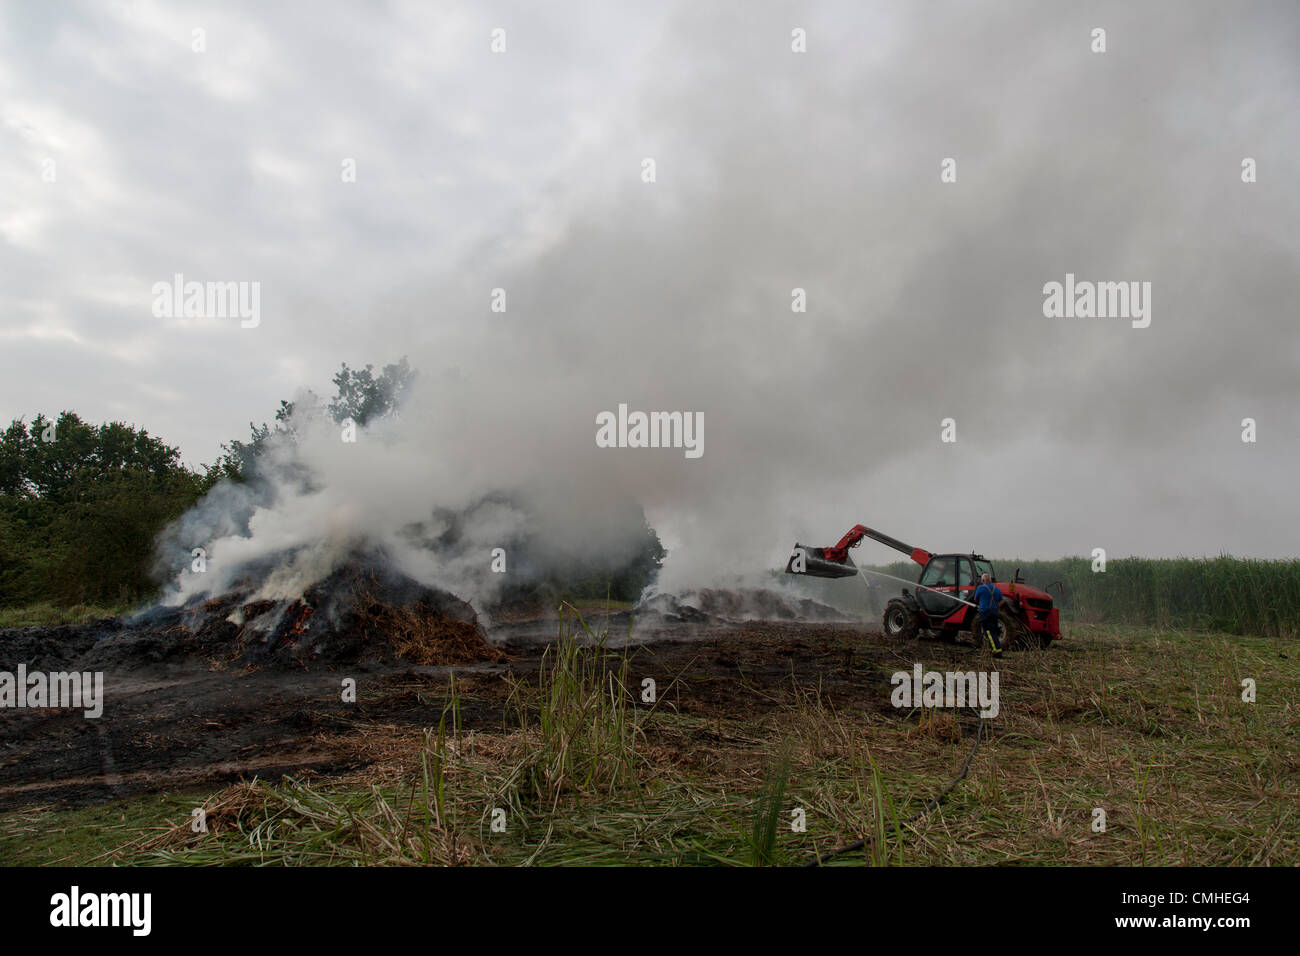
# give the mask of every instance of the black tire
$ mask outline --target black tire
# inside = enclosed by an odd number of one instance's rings
[[[1039,647],[1036,637],[1029,629],[1022,619],[1004,606],[999,612],[999,620],[1002,630],[1001,642],[1003,650],[1025,650]]]
[[[1050,635],[1044,631],[1036,632],[1027,632],[1026,639],[1026,647],[1044,651],[1050,649],[1054,642]]]
[[[882,629],[886,637],[898,640],[910,640],[916,637],[919,624],[918,618],[914,610],[905,602],[900,599],[892,599],[887,603],[882,619]]]
[[[1029,630],[1027,625],[1011,610],[1004,606],[999,610],[999,622],[1001,629],[1000,643],[1003,651],[1035,649],[1051,645],[1050,638],[1044,634],[1035,634]],[[976,649],[990,650],[989,643],[982,631],[980,617],[974,615],[968,631],[963,632]]]

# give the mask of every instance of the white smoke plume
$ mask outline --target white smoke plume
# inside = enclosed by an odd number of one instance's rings
[[[619,555],[639,532],[620,506],[637,500],[670,551],[659,585],[666,592],[763,580],[796,541],[828,545],[859,520],[936,551],[974,548],[988,554],[1081,554],[1103,539],[1114,553],[1209,553],[1239,544],[1260,555],[1292,548],[1282,519],[1244,524],[1249,514],[1296,515],[1283,489],[1293,444],[1261,445],[1246,467],[1235,431],[1238,405],[1263,421],[1290,421],[1296,331],[1289,317],[1297,194],[1280,168],[1300,143],[1295,116],[1294,5],[1261,4],[1255,17],[1207,4],[1103,5],[1086,13],[1027,3],[974,11],[965,4],[791,7],[763,4],[684,5],[645,46],[645,83],[607,103],[565,154],[547,158],[545,184],[451,261],[439,261],[346,316],[321,307],[357,350],[332,358],[382,362],[406,354],[420,374],[396,421],[348,446],[331,426],[307,430],[297,452],[313,478],[309,491],[282,486],[271,505],[224,488],[184,523],[176,543],[210,548],[209,578],[182,585],[187,594],[272,554],[293,554],[262,586],[288,594],[359,545],[378,547],[409,574],[481,600],[507,581],[489,576],[490,551],[526,534],[546,541],[554,558]],[[1044,318],[1043,285],[1065,276],[1152,282],[1152,324]],[[597,448],[596,416],[619,407],[703,414],[705,453],[692,461],[676,449]],[[1237,174],[1244,151],[1273,156],[1278,177],[1245,187]],[[465,520],[461,546],[430,550],[446,513]],[[1111,52],[1089,51],[1094,14],[1110,28]],[[541,46],[509,65],[525,85]],[[247,512],[250,537],[230,532],[229,509]],[[807,27],[809,53],[790,51],[791,26]],[[940,443],[941,421],[956,418],[958,442]],[[956,157],[957,181],[939,180],[944,157]],[[284,319],[299,333],[312,316],[305,309]],[[791,311],[793,289],[806,290],[807,312]],[[494,289],[505,290],[506,312],[489,310]],[[509,490],[511,504],[483,502],[493,490]],[[1205,368],[1222,371],[1215,389],[1205,388]],[[646,157],[656,161],[655,182],[642,178]],[[269,298],[266,336],[279,334]]]
[[[163,535],[165,567],[186,561],[163,602],[174,605],[240,588],[253,600],[290,601],[349,561],[380,562],[422,583],[447,590],[482,608],[499,596],[504,586],[591,563],[617,569],[628,562],[645,539],[640,512],[626,499],[602,492],[568,476],[565,458],[539,450],[517,462],[506,441],[501,456],[467,457],[463,424],[456,416],[417,414],[439,393],[420,387],[418,375],[404,406],[364,428],[335,423],[311,395],[299,395],[282,432],[273,433],[245,485],[223,482]],[[199,571],[191,559],[194,547],[203,550]]]

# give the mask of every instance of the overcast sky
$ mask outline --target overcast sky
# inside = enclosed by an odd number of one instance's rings
[[[676,554],[683,581],[702,564],[780,565],[794,540],[826,545],[859,520],[930,550],[977,549],[998,557],[1088,554],[1295,556],[1300,525],[1300,323],[1296,308],[1300,238],[1300,6],[1294,3],[693,3],[5,3],[0,15],[0,417],[73,409],[88,420],[138,423],[200,464],[304,386],[326,393],[338,363],[381,365],[408,354],[424,383],[407,417],[441,421],[438,454],[499,469],[559,449],[573,470],[637,495]],[[668,449],[596,449],[595,415],[618,407],[704,413],[703,457]],[[242,329],[237,317],[155,317],[151,287],[179,272],[188,280],[261,283],[260,325]],[[1070,273],[1081,280],[1150,282],[1150,320],[1044,317],[1044,285]],[[570,485],[554,468],[538,472],[557,494]],[[807,290],[807,312],[791,312],[793,288]],[[496,287],[508,292],[504,315],[488,308]],[[942,419],[956,420],[956,442],[941,442]],[[1257,420],[1257,442],[1241,441],[1245,417]],[[865,560],[893,559],[882,546],[863,546]],[[946,157],[956,159],[956,182],[940,181]],[[806,30],[806,53],[791,51],[794,29]],[[1257,182],[1242,182],[1243,159],[1254,159]],[[492,52],[493,29],[504,29],[505,52]]]

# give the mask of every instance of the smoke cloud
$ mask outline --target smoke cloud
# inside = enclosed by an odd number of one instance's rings
[[[174,432],[210,446],[341,360],[384,363],[406,354],[420,375],[396,420],[348,445],[324,425],[295,451],[312,489],[221,489],[181,525],[172,547],[210,546],[212,575],[286,549],[296,557],[266,588],[292,590],[357,546],[377,546],[413,575],[480,599],[492,596],[489,550],[528,535],[565,556],[621,554],[638,531],[622,506],[637,500],[670,551],[659,585],[667,591],[760,582],[797,540],[829,544],[858,520],[932,549],[1047,558],[1103,546],[1111,553],[1289,555],[1300,505],[1287,490],[1299,447],[1294,362],[1300,343],[1292,308],[1300,204],[1288,164],[1300,148],[1294,42],[1300,14],[1293,3],[1006,5],[745,3],[616,12],[511,5],[432,16],[395,4],[354,38],[347,17],[245,9],[246,78],[262,99],[214,85],[203,102],[239,104],[259,141],[214,105],[203,128],[175,147],[198,163],[232,163],[223,132],[261,163],[252,179],[212,174],[223,202],[248,217],[235,225],[209,207],[212,231],[166,247],[120,246],[141,289],[168,275],[262,280],[262,324],[205,340],[159,338],[145,376],[160,391],[190,373],[214,396],[179,415]],[[628,408],[702,414],[707,440],[698,460],[672,449],[596,447],[597,415]],[[1043,285],[1065,278],[1151,284],[1150,320],[1045,318]],[[132,141],[110,96],[125,80],[89,100],[100,134],[141,167],[164,146],[146,130]],[[23,251],[13,294],[24,302],[52,279]],[[465,523],[457,547],[430,548],[448,514]],[[338,157],[359,155],[357,184],[333,183]],[[507,28],[510,52],[493,59],[486,38],[494,25]],[[201,191],[163,180],[164,194],[198,205]],[[140,421],[160,406],[157,395],[131,393]],[[1239,422],[1260,421],[1260,443],[1242,444]],[[790,51],[792,28],[807,30],[807,54]],[[164,125],[180,124],[179,100],[165,100]],[[1242,158],[1258,162],[1258,182],[1241,182]],[[943,419],[955,419],[957,442],[940,442]],[[1092,52],[1094,28],[1107,29],[1107,52]],[[946,158],[955,160],[956,182],[939,178]],[[791,311],[794,289],[805,292],[807,311]],[[261,259],[236,254],[258,237]]]

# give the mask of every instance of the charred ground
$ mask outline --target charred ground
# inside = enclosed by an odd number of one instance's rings
[[[79,709],[8,710],[0,714],[0,809],[36,804],[78,807],[144,793],[210,785],[256,776],[263,779],[362,770],[373,758],[368,744],[376,728],[422,728],[437,722],[450,681],[456,679],[465,728],[498,731],[513,719],[507,702],[516,683],[531,679],[560,623],[557,610],[520,606],[505,609],[486,627],[472,607],[452,596],[396,576],[351,570],[340,571],[293,601],[252,600],[245,591],[179,608],[157,608],[132,618],[111,618],[84,624],[0,630],[0,670],[104,672],[104,715],[87,720]],[[810,601],[792,603],[764,592],[706,592],[689,600],[662,598],[636,616],[628,611],[591,612],[607,638],[609,667],[617,667],[626,651],[634,675],[652,675],[664,690],[664,706],[685,713],[728,717],[776,707],[798,687],[817,687],[838,705],[881,709],[884,661],[861,650],[870,625],[791,622],[800,612],[834,618],[834,610]],[[742,620],[755,609],[787,618],[781,623]],[[356,681],[356,701],[343,700],[343,680]]]

